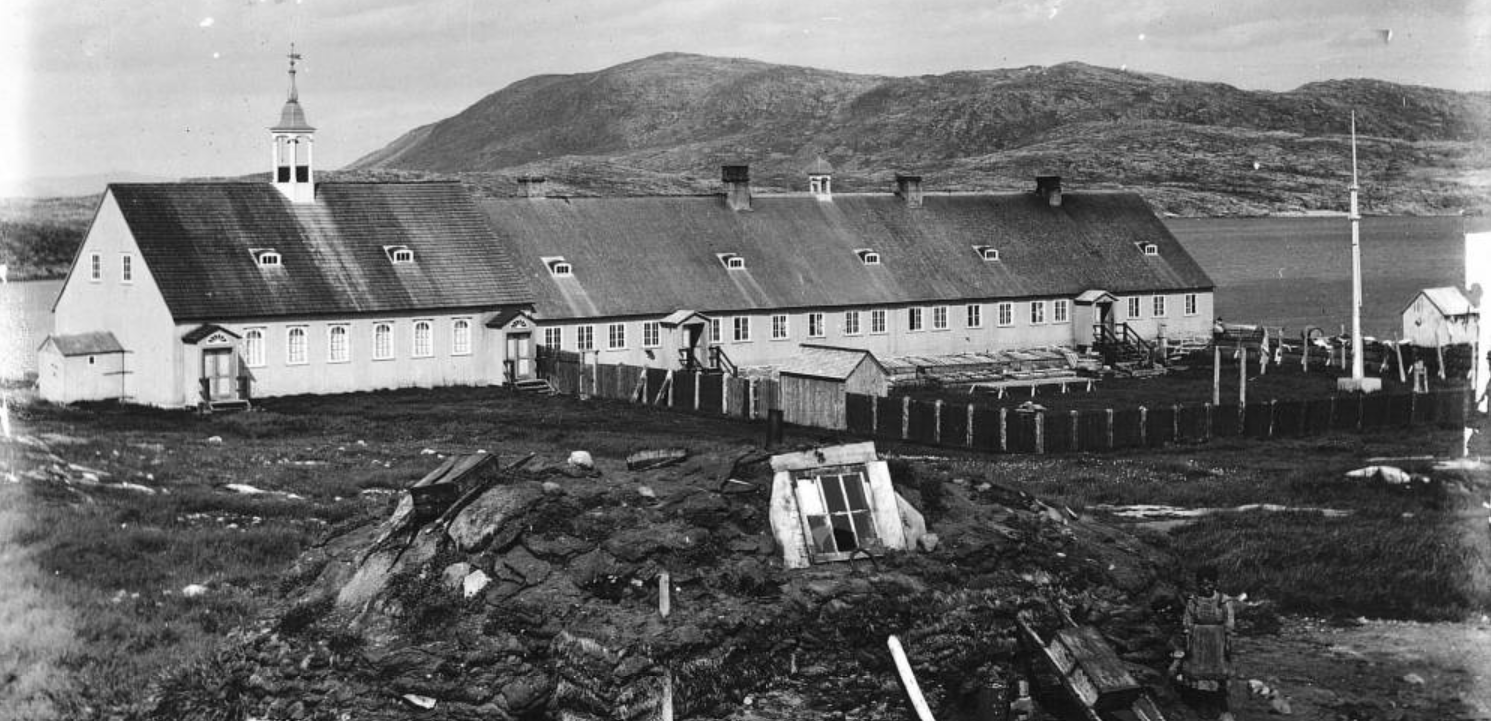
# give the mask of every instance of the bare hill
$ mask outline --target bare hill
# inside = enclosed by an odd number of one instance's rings
[[[1083,186],[1120,184],[1143,191],[1160,210],[1184,214],[1243,214],[1340,208],[1349,167],[1349,117],[1356,110],[1367,210],[1380,213],[1423,213],[1478,209],[1486,202],[1476,187],[1489,179],[1486,142],[1491,135],[1491,96],[1368,80],[1315,82],[1281,94],[1072,63],[912,77],[869,76],[743,60],[673,53],[658,55],[590,73],[536,76],[497,91],[451,118],[415,130],[351,165],[348,170],[396,170],[448,174],[502,177],[529,172],[546,174],[579,192],[693,192],[716,177],[721,162],[749,161],[758,185],[799,190],[804,168],[821,154],[835,166],[837,189],[884,189],[895,172],[920,172],[932,188],[1022,188],[1036,170],[1055,170]],[[678,176],[672,187],[659,188],[658,175]]]

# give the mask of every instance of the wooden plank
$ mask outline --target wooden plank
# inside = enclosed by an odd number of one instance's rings
[[[1065,646],[1090,681],[1098,696],[1106,697],[1111,694],[1128,695],[1138,691],[1141,687],[1128,672],[1112,648],[1094,627],[1083,626],[1075,628],[1063,629],[1056,634],[1061,644]]]
[[[435,469],[411,485],[411,488],[423,487],[436,482],[443,478],[458,461],[460,457],[452,455],[448,457]]]

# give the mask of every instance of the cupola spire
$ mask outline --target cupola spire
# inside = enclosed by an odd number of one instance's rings
[[[287,99],[282,109],[279,122],[271,128],[274,176],[272,184],[291,201],[297,203],[314,202],[314,179],[312,165],[312,145],[315,128],[309,125],[298,99],[297,75],[296,63],[302,59],[292,42],[289,55],[289,83]]]

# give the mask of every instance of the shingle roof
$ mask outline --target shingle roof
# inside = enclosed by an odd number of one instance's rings
[[[753,310],[1072,295],[1095,288],[1121,293],[1212,289],[1213,283],[1139,196],[1128,192],[1066,193],[1058,208],[1030,193],[927,194],[917,210],[890,194],[840,194],[829,203],[809,196],[757,196],[750,211],[730,212],[722,196],[484,200],[481,205],[536,293],[539,317],[560,318],[665,314],[684,307],[710,313]],[[560,255],[573,265],[573,277],[553,278],[539,258]],[[726,270],[718,253],[739,253],[747,262],[744,270]],[[854,251],[869,246],[881,255],[880,265],[866,266]],[[998,248],[1000,261],[981,261],[974,245]],[[1146,256],[1134,243],[1156,243],[1159,255]]]
[[[1426,288],[1420,291],[1439,311],[1443,316],[1453,316],[1473,314],[1477,312],[1476,308],[1460,289],[1453,287]]]
[[[179,321],[485,307],[528,303],[531,297],[503,246],[494,242],[493,234],[465,191],[457,183],[330,183],[318,185],[315,204],[292,204],[268,183],[181,183],[177,184],[116,184],[109,187],[174,318]],[[279,268],[259,268],[250,249],[272,249],[283,257]],[[383,248],[389,245],[405,245],[415,253],[414,263],[393,264]]]
[[[862,363],[867,361],[880,368],[883,374],[885,370],[871,352],[866,350],[809,344],[802,344],[792,359],[778,368],[779,375],[792,375],[843,380],[847,379]]]
[[[61,355],[67,357],[98,354],[117,353],[123,353],[124,349],[114,335],[107,331],[62,335],[51,335],[42,344],[49,342],[55,345]]]

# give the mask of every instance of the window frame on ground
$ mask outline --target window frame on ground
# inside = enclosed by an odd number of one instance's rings
[[[873,335],[883,335],[888,332],[887,313],[886,309],[874,309],[870,311],[870,325],[869,332]]]
[[[807,314],[808,330],[808,338],[822,338],[826,337],[824,317],[824,313],[820,312],[811,312]]]
[[[456,356],[463,356],[472,354],[472,323],[470,318],[457,318],[452,320],[452,332],[451,355]]]
[[[434,356],[433,322],[429,319],[413,320],[412,327],[411,358],[429,358]]]
[[[327,363],[345,363],[350,362],[351,358],[350,327],[343,323],[329,325],[327,329]]]
[[[373,360],[378,361],[393,360],[394,354],[393,322],[375,322],[373,329]]]
[[[874,497],[864,465],[844,465],[793,471],[791,475],[802,528],[810,561],[815,563],[844,560],[861,551],[872,552],[883,549],[884,545],[876,521]],[[852,547],[844,548],[846,539]]]
[[[293,366],[309,364],[308,343],[308,325],[294,325],[286,328],[286,365]]]
[[[771,340],[785,340],[789,338],[789,320],[787,314],[772,314],[771,319]]]
[[[262,327],[245,328],[244,335],[244,360],[246,366],[255,368],[267,366],[266,328]]]

